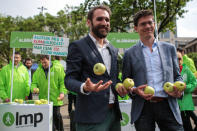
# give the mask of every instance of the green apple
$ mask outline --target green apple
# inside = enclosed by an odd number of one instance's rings
[[[44,99],[40,99],[42,105],[43,104],[48,104],[48,101]]]
[[[123,82],[123,86],[127,89],[132,88],[134,85],[134,81],[130,78],[126,78]]]
[[[155,91],[154,88],[153,88],[150,86],[146,86],[144,90],[145,95],[146,94],[149,94],[154,95]]]
[[[58,97],[57,100],[60,101],[61,101],[60,97]]]
[[[14,102],[18,103],[18,99],[15,99]]]
[[[166,82],[163,87],[166,92],[173,92],[173,88],[174,84],[170,82]]]
[[[39,105],[42,104],[40,100],[35,100],[34,103],[35,105]]]
[[[23,104],[24,100],[23,102],[23,99],[18,99],[18,103],[21,104]]]
[[[185,83],[181,81],[176,81],[174,84],[175,88],[176,86],[179,91],[183,91],[185,87]]]
[[[121,83],[117,83],[115,87],[117,89],[121,86],[123,86],[123,84]]]
[[[101,63],[96,63],[98,64],[95,64],[93,68],[94,74],[99,75],[103,75],[105,73],[106,69],[105,65]]]
[[[39,88],[36,88],[36,92],[38,95],[39,91]]]

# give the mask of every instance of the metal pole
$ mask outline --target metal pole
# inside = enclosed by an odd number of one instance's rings
[[[50,65],[51,61],[51,55],[49,55],[49,62],[48,75],[48,105],[50,102],[50,69],[51,63]]]
[[[10,102],[12,102],[12,98],[13,92],[12,94],[13,88],[13,84],[14,70],[14,64],[15,52],[15,48],[13,48],[13,52],[12,61],[12,73],[11,86],[11,91]]]
[[[156,41],[158,41],[158,34],[157,21],[156,8],[156,0],[154,0],[154,15],[155,25],[155,29]]]

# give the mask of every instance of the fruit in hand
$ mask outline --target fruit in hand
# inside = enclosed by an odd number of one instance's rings
[[[170,82],[166,82],[163,87],[166,92],[173,92],[173,88],[174,84]]]
[[[181,81],[176,81],[174,84],[175,88],[176,86],[179,91],[183,91],[185,87],[185,83]]]
[[[40,100],[35,100],[34,103],[35,105],[39,105],[42,104]]]
[[[134,85],[134,81],[130,78],[126,78],[123,82],[123,86],[127,89],[132,88]]]
[[[35,88],[34,91],[34,93],[38,94],[39,92],[39,88]]]
[[[145,95],[146,94],[149,94],[154,95],[155,91],[154,88],[153,88],[150,86],[146,86],[144,90]]]
[[[115,87],[115,89],[117,89],[121,86],[123,86],[123,84],[121,83],[117,83]]]
[[[99,75],[103,75],[105,73],[106,69],[105,65],[101,63],[98,63],[94,65],[93,70],[94,74]]]
[[[61,101],[60,97],[58,97],[57,100],[60,101]]]

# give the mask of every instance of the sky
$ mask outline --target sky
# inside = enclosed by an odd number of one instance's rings
[[[14,17],[18,16],[22,16],[26,18],[31,16],[31,17],[40,13],[41,10],[37,8],[44,7],[48,9],[43,11],[45,12],[43,13],[47,12],[53,15],[56,15],[59,10],[64,9],[64,8],[66,4],[70,5],[74,5],[76,6],[85,1],[86,0],[0,0],[0,14],[6,15],[10,15]],[[197,23],[196,25],[197,17],[197,0],[192,0],[194,1],[189,2],[185,8],[186,10],[187,8],[188,12],[184,14],[184,18],[179,18],[177,21],[177,33],[178,37],[197,37]]]

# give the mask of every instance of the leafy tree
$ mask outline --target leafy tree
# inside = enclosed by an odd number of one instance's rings
[[[154,0],[109,0],[109,3],[105,2],[111,9],[112,10],[111,25],[112,31],[128,32],[128,30],[130,26],[133,22],[133,18],[134,14],[140,10],[145,9],[150,9],[154,10]],[[169,30],[174,31],[175,24],[175,19],[177,19],[177,17],[183,17],[183,15],[186,11],[187,12],[184,8],[185,7],[187,2],[192,1],[190,0],[156,0],[157,13],[158,29],[158,33],[167,31],[165,30],[167,29],[171,29]]]

